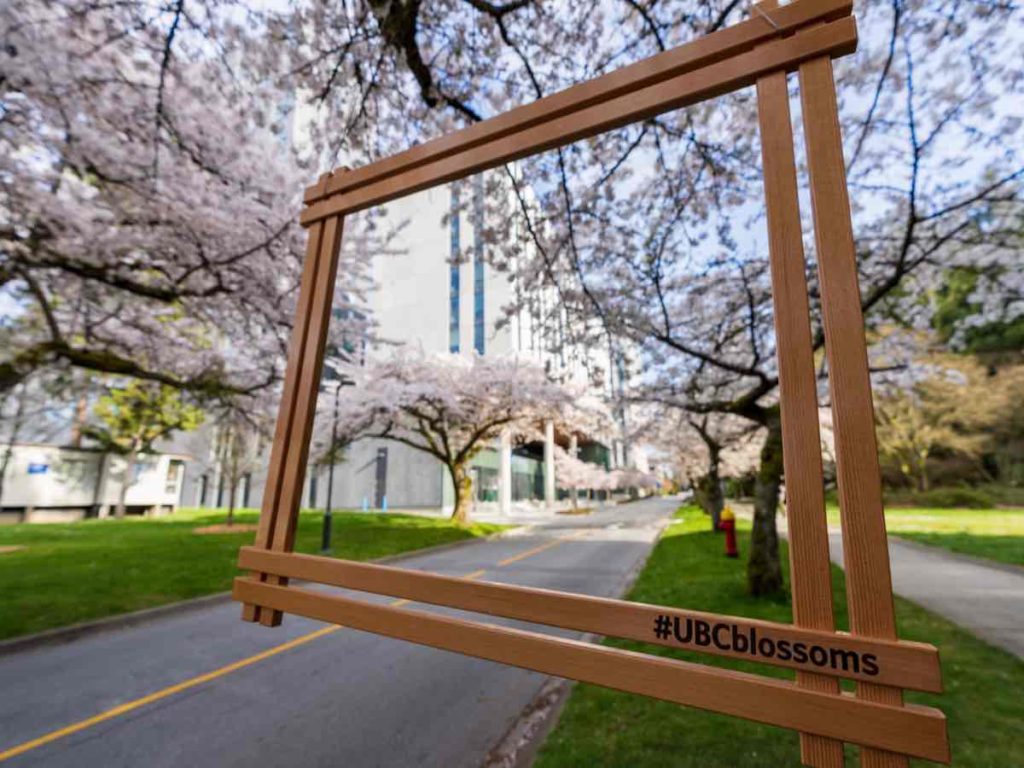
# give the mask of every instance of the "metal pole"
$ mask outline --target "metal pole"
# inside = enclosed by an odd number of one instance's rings
[[[327,494],[322,533],[322,553],[329,553],[331,548],[332,520],[332,498],[333,488],[334,454],[336,447],[338,414],[340,390],[344,383],[344,379],[340,379],[336,387],[334,402],[330,451],[331,460],[328,464],[328,479]]]

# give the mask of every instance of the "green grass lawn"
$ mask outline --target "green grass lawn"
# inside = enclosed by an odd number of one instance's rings
[[[799,766],[798,736],[793,732],[581,683],[575,688],[559,722],[543,746],[536,766],[545,768],[613,766],[617,768],[716,767]],[[940,648],[946,692],[940,695],[908,693],[907,700],[939,707],[948,715],[954,765],[964,768],[989,768],[1024,764],[1024,661],[989,646],[950,623],[910,603],[897,598],[898,623],[902,638],[930,642]],[[684,510],[679,521],[666,531],[628,597],[632,600],[787,622],[792,621],[788,600],[769,601],[750,598],[744,593],[744,561],[724,558],[722,537],[707,531],[706,518],[696,510]],[[626,641],[608,640],[609,645],[781,677],[791,677],[787,670]],[[845,596],[841,570],[833,569],[837,611],[845,626]],[[749,548],[749,523],[740,520],[740,544],[744,554]],[[854,748],[847,748],[847,765],[857,765]],[[784,564],[789,561],[782,542]]]
[[[892,507],[886,510],[887,532],[906,539],[933,546],[942,547],[948,550],[1016,565],[1024,566],[1024,508],[1006,509],[981,509],[907,508]],[[827,512],[830,525],[839,526],[839,510],[831,506]]]
[[[184,510],[170,517],[92,520],[68,524],[31,524],[0,527],[0,547],[24,547],[0,554],[0,639],[227,590],[236,574],[237,548],[253,543],[253,532],[206,535],[192,533],[196,527],[224,523],[225,514],[209,510]],[[333,523],[333,554],[338,557],[365,560],[482,535],[499,530],[501,526],[480,524],[461,528],[445,520],[406,515],[347,512],[335,512]],[[312,553],[319,551],[322,513],[304,512],[300,517],[295,550]],[[236,514],[236,523],[256,524],[258,511],[248,510]]]

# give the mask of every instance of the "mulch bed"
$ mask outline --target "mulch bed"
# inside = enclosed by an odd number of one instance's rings
[[[255,532],[258,526],[254,524],[235,524],[231,525],[223,524],[216,524],[193,529],[193,533],[199,535],[234,534]]]

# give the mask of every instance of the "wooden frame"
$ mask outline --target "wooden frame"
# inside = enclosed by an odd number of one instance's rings
[[[950,761],[945,716],[934,708],[903,705],[902,689],[941,691],[938,651],[932,646],[897,639],[864,335],[831,59],[854,51],[857,37],[849,0],[800,0],[781,7],[769,0],[742,23],[360,169],[326,173],[305,192],[301,221],[310,234],[256,545],[242,549],[238,566],[253,573],[234,582],[245,620],[277,625],[284,611],[504,663],[798,730],[805,765],[842,767],[844,741],[860,745],[864,766],[904,766],[909,755],[944,762]],[[293,542],[319,382],[345,215],[645,118],[748,86],[756,86],[763,159],[780,379],[780,410],[787,487],[794,625],[788,625],[446,576],[293,553]],[[816,389],[787,74],[798,72],[832,400],[851,633],[835,631],[822,481]],[[674,660],[288,586],[290,578],[481,613],[796,669],[794,682]],[[856,681],[855,696],[839,692],[841,678]]]

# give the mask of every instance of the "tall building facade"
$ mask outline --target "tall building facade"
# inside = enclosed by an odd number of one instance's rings
[[[587,349],[569,343],[569,319],[552,288],[525,284],[514,264],[500,271],[491,265],[486,243],[484,183],[495,181],[482,175],[425,191],[388,204],[385,218],[399,229],[388,253],[375,258],[372,270],[375,287],[368,298],[369,310],[375,324],[375,341],[356,341],[344,351],[356,361],[388,354],[395,344],[409,345],[430,353],[515,355],[532,360],[557,380],[582,384],[611,397],[620,391],[625,372],[621,357],[603,345]],[[446,508],[454,502],[451,483],[441,463],[429,455],[394,441],[363,439],[348,447],[343,462],[333,466],[311,466],[307,479],[304,506],[324,507],[330,486],[332,507],[379,508]],[[550,502],[556,488],[551,447],[534,443],[496,445],[479,453],[473,467],[475,501],[508,507],[513,504]],[[611,469],[625,465],[629,458],[623,439],[548,434],[568,447],[571,440],[580,457]],[[184,492],[183,504],[212,505],[224,496],[215,467],[198,461]],[[244,499],[251,506],[260,505],[264,479],[259,471],[245,481]],[[511,221],[507,233],[522,249],[533,247],[518,221]],[[329,396],[335,384],[325,376],[324,387]]]

